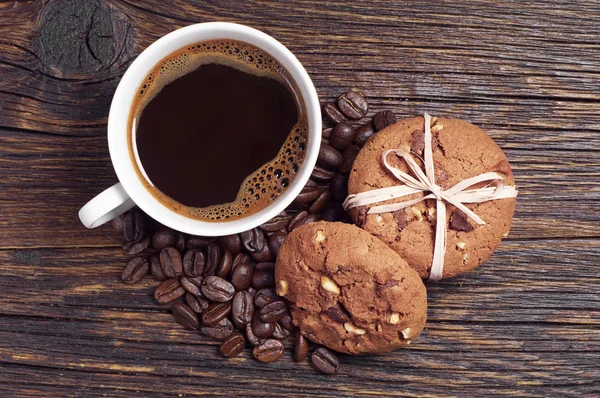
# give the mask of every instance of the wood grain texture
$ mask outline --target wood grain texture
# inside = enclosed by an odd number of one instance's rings
[[[460,1],[279,1],[45,0],[0,2],[0,354],[0,393],[4,396],[142,396],[205,395],[308,396],[600,396],[600,172],[600,41],[597,34],[600,1]],[[247,24],[273,35],[295,53],[310,74],[322,100],[331,100],[348,87],[357,87],[367,95],[373,111],[391,109],[400,117],[427,112],[466,119],[483,127],[508,154],[521,192],[511,233],[489,262],[470,274],[429,287],[429,319],[425,332],[409,348],[389,354],[362,358],[343,356],[341,373],[333,378],[317,374],[306,363],[296,364],[289,357],[270,365],[251,360],[249,353],[232,361],[219,358],[215,342],[178,327],[165,307],[156,305],[150,296],[155,283],[149,280],[135,286],[123,285],[118,278],[127,258],[119,248],[122,241],[108,226],[89,231],[80,226],[76,212],[92,196],[116,181],[107,150],[105,129],[111,98],[122,74],[138,53],[159,37],[181,26],[205,21],[229,21]]]

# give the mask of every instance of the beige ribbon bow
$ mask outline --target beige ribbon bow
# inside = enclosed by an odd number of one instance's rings
[[[424,138],[425,142],[424,155],[425,174],[408,151],[397,149],[391,149],[384,152],[382,158],[385,168],[393,174],[403,185],[377,189],[348,196],[342,205],[347,210],[357,207],[399,198],[421,192],[431,192],[423,197],[403,202],[371,207],[366,214],[375,214],[395,211],[411,206],[428,199],[436,199],[437,219],[443,222],[436,222],[436,230],[433,260],[429,280],[437,281],[442,278],[446,245],[447,226],[446,221],[446,201],[462,211],[479,225],[485,225],[484,221],[466,206],[465,203],[479,203],[506,198],[514,198],[518,195],[517,187],[506,185],[503,177],[496,172],[487,172],[464,180],[444,192],[435,182],[431,134],[431,116],[425,112],[424,117],[425,121]],[[387,158],[391,152],[404,160],[416,178],[389,164]],[[489,181],[487,186],[475,189],[467,189],[476,184]],[[495,186],[490,186],[495,182]]]

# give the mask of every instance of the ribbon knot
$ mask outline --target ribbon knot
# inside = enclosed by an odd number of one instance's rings
[[[479,203],[506,198],[513,198],[517,196],[518,192],[514,186],[505,185],[505,180],[500,174],[493,172],[488,172],[463,180],[447,190],[436,184],[435,180],[431,134],[431,115],[424,113],[424,138],[425,142],[424,155],[424,172],[414,159],[409,151],[398,149],[386,150],[382,155],[383,166],[396,177],[402,184],[395,186],[368,191],[357,194],[349,195],[343,203],[344,208],[348,210],[355,207],[364,206],[396,199],[419,193],[430,193],[421,197],[399,203],[381,204],[370,208],[366,214],[391,212],[406,208],[428,199],[436,199],[436,228],[433,260],[429,280],[436,281],[442,278],[446,245],[447,226],[446,221],[446,203],[450,203],[463,212],[477,224],[484,225],[484,221],[465,205],[465,203]],[[399,159],[404,160],[414,177],[391,165],[388,161],[389,154],[395,154]],[[482,188],[470,189],[473,185],[488,181],[488,184]]]

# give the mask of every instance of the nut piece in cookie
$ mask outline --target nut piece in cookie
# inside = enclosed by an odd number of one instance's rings
[[[367,232],[353,225],[321,221],[313,223],[294,229],[287,237],[280,249],[275,270],[277,293],[288,300],[293,320],[304,336],[333,350],[351,354],[366,354],[390,351],[407,344],[421,332],[425,324],[427,308],[426,290],[420,277],[403,259],[383,242]],[[406,336],[409,330],[410,340]]]

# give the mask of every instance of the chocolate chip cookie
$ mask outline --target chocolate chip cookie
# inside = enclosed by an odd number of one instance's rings
[[[365,231],[353,225],[336,222],[315,222],[296,229],[290,233],[280,248],[275,271],[277,293],[288,300],[294,323],[307,338],[337,351],[352,354],[363,354],[387,352],[409,343],[422,331],[426,321],[427,303],[426,290],[419,275],[396,253],[383,242]]]
[[[504,177],[507,185],[514,185],[514,179],[508,160],[498,145],[477,126],[458,119],[434,118],[431,125],[433,157],[436,184],[445,190],[466,179],[492,170]],[[484,262],[499,245],[503,236],[508,235],[517,199],[507,198],[465,205],[484,221],[486,225],[477,225],[462,212],[450,204],[446,204],[448,229],[446,250],[442,277],[447,278],[472,270]],[[433,257],[436,220],[436,202],[433,198],[398,211],[378,214],[365,214],[369,209],[365,206],[353,208],[350,212],[355,223],[384,241],[424,278],[429,278]],[[423,167],[422,162],[424,147],[424,117],[416,117],[402,120],[384,129],[370,139],[359,153],[353,165],[349,179],[349,195],[401,184],[382,164],[381,156],[387,149],[402,149],[414,153],[413,158]],[[395,167],[410,174],[405,162],[390,154],[388,161]],[[423,196],[422,192],[384,203],[401,202]]]

